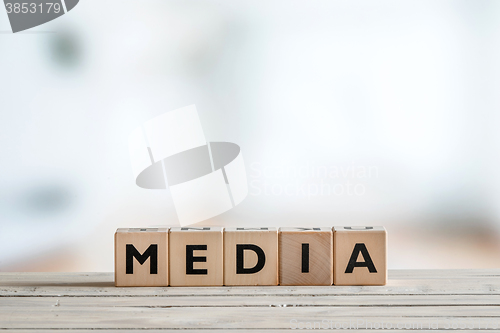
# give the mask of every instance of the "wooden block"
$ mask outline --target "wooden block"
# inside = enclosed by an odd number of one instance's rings
[[[334,227],[334,285],[385,285],[387,280],[387,234],[385,228],[381,227]]]
[[[226,228],[224,232],[224,284],[230,286],[278,285],[278,232],[277,228]]]
[[[115,285],[123,287],[142,286],[168,286],[168,228],[118,228],[115,234]]]
[[[333,281],[333,237],[332,228],[323,227],[321,228],[280,228],[279,235],[279,277],[280,285],[292,286],[317,285],[332,285]]]
[[[219,227],[184,227],[182,228],[171,228],[170,235],[170,286],[223,286],[223,228]]]

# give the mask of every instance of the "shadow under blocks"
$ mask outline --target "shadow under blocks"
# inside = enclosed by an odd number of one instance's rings
[[[272,227],[250,228],[194,227],[170,228],[119,228],[115,234],[115,287],[214,286],[326,286],[331,285],[356,286],[385,285],[387,281],[387,233],[384,227],[335,227],[278,228]]]

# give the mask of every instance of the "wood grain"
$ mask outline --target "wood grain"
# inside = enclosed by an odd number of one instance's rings
[[[339,286],[354,285],[363,285],[368,286],[385,285],[387,280],[387,233],[384,227],[338,227],[333,227],[334,233],[334,284]],[[366,265],[366,267],[361,266]]]
[[[279,275],[280,285],[285,286],[303,286],[332,285],[333,281],[333,245],[332,228],[323,227],[321,228],[280,228],[279,233]]]
[[[11,329],[17,332],[42,332],[51,330],[81,332],[90,330],[127,331],[155,330],[201,332],[214,331],[255,332],[282,332],[295,326],[326,322],[332,326],[352,323],[367,331],[366,325],[394,325],[390,331],[410,329],[421,331],[440,331],[448,329],[456,331],[500,330],[500,270],[399,270],[389,272],[389,278],[386,286],[317,286],[291,287],[279,286],[241,287],[171,287],[119,288],[113,287],[113,273],[0,273],[0,329]],[[427,328],[435,323],[439,329]]]
[[[169,252],[170,256],[169,260],[170,282],[171,286],[223,286],[223,228],[219,227],[205,227],[206,231],[201,228],[171,228],[169,244],[170,244]],[[203,246],[203,249],[191,250],[190,253],[194,261],[189,265],[192,271],[188,273],[186,263],[188,250],[187,246]]]
[[[168,228],[119,228],[115,234],[115,286],[126,287],[134,286],[138,287],[149,286],[168,286]],[[131,246],[137,257],[129,256],[132,272],[127,272],[126,266],[127,258],[127,247]],[[143,255],[150,255],[143,263],[137,260]],[[155,263],[154,273],[152,270],[153,259]],[[154,246],[154,251],[150,252],[146,252],[151,250],[150,246]]]
[[[278,285],[278,228],[225,228],[224,235],[224,285],[229,286],[269,286]],[[239,273],[237,269],[237,246],[256,246],[258,251],[262,251],[263,260],[264,264],[261,269],[253,273]],[[243,269],[249,269],[258,267],[259,260],[257,252],[253,250],[244,250],[242,255]]]

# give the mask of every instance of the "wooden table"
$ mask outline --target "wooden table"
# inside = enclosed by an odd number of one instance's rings
[[[385,328],[389,331],[409,329],[423,330],[448,329],[463,330],[500,330],[500,270],[398,270],[389,272],[389,282],[387,286],[375,287],[343,287],[339,286],[321,287],[238,287],[176,288],[172,287],[156,288],[114,288],[112,273],[0,273],[0,329],[14,329],[18,331],[70,329],[74,332],[93,330],[117,331],[126,329],[132,331],[144,329],[151,330],[202,332],[214,331],[255,332],[281,332],[291,328],[317,328],[306,331],[316,331],[321,328],[370,329]]]

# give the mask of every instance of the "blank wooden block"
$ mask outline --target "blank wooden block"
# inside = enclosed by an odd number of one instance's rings
[[[334,285],[385,285],[387,280],[387,234],[385,228],[381,227],[334,227]]]
[[[278,232],[277,228],[226,228],[224,234],[224,284],[230,286],[245,285],[249,286],[258,285],[278,285]]]
[[[279,277],[280,285],[285,285],[289,286],[296,285],[332,285],[333,281],[333,237],[332,228],[321,227],[323,228],[280,228],[279,235]]]
[[[129,286],[168,286],[168,228],[118,228],[115,234],[115,285],[124,287]]]
[[[223,228],[219,227],[184,227],[182,228],[171,228],[170,235],[170,286],[223,286]]]

